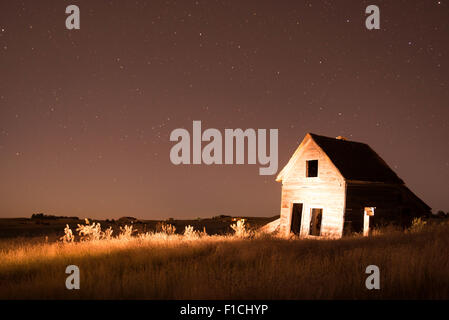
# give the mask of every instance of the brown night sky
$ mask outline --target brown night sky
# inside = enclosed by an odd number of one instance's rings
[[[281,185],[275,182],[275,176],[259,176],[258,165],[173,165],[169,160],[170,131],[183,126],[191,132],[193,120],[201,120],[204,128],[275,128],[279,129],[279,171],[283,167],[306,133],[311,132],[334,137],[340,135],[352,140],[366,142],[383,157],[413,191],[435,210],[449,211],[448,183],[449,179],[449,82],[449,1],[156,1],[11,1],[0,2],[0,217],[29,216],[36,212],[97,218],[115,218],[126,215],[147,219],[158,218],[207,217],[219,214],[265,216],[279,215]],[[368,31],[365,27],[365,9],[370,3],[380,6],[381,30]],[[81,11],[81,30],[66,30],[65,6],[77,4]]]

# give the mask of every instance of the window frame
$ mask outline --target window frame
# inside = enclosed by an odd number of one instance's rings
[[[305,174],[306,178],[318,178],[319,176],[319,160],[317,159],[309,159],[311,160],[306,160],[306,170]],[[310,163],[312,163],[312,162],[316,163],[316,175],[311,176],[310,174],[309,176],[310,170]]]

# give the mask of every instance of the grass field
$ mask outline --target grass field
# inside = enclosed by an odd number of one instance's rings
[[[354,237],[337,240],[288,240],[265,236],[245,239],[229,236],[204,236],[194,240],[178,235],[154,234],[138,237],[69,243],[53,242],[48,244],[42,240],[24,239],[8,239],[0,241],[0,299],[7,299],[449,299],[449,224],[443,224],[427,226],[418,232],[404,232],[394,231],[367,238]],[[81,290],[66,290],[65,285],[65,269],[67,265],[76,265],[80,268]],[[366,290],[365,285],[365,267],[373,264],[380,268],[380,290]]]

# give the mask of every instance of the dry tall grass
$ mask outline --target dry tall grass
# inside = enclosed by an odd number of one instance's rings
[[[416,232],[394,232],[367,238],[358,237],[335,240],[285,240],[261,235],[249,240],[231,236],[209,236],[193,234],[191,228],[185,229],[188,237],[176,234],[159,233],[70,243],[32,243],[18,240],[0,242],[0,299],[219,299],[444,299],[449,299],[449,225],[427,226]],[[381,290],[368,291],[365,287],[365,267],[371,264],[379,266],[381,274]],[[81,274],[81,290],[67,290],[65,286],[65,267],[72,264],[79,266]]]

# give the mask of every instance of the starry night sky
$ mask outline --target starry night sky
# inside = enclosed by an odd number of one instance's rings
[[[449,64],[449,1],[211,1],[60,1],[0,1],[0,217],[27,217],[36,212],[97,218],[115,218],[126,215],[146,219],[166,218],[207,217],[220,214],[262,216],[279,215],[281,188],[273,176],[259,176],[258,165],[175,166],[170,162],[169,152],[174,143],[168,140],[171,131],[182,126],[192,132],[192,120],[201,120],[204,128],[275,128],[279,129],[279,171],[284,166],[307,132],[365,142],[381,155],[414,192],[435,210],[449,211],[448,183],[449,179]],[[370,3],[380,6],[381,30],[368,31],[365,27],[365,9]],[[68,4],[77,4],[81,11],[81,30],[67,30],[65,9]]]

